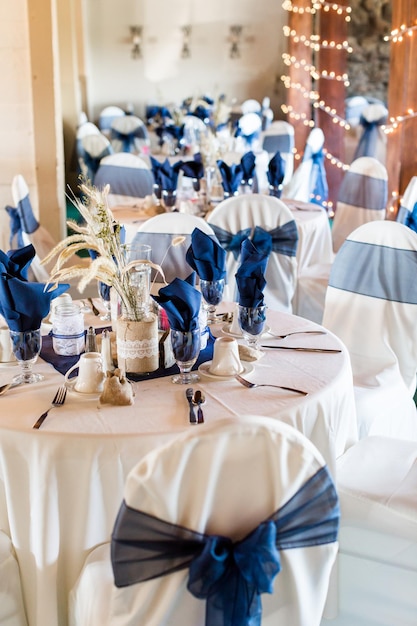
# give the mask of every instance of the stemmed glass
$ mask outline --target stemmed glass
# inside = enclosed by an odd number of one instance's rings
[[[210,324],[216,322],[215,312],[216,310],[216,306],[222,301],[225,284],[225,278],[211,281],[209,280],[200,280],[200,288],[202,296],[206,304],[208,313],[207,323]]]
[[[171,341],[174,357],[179,368],[180,372],[172,377],[172,382],[178,384],[189,384],[198,381],[199,377],[197,373],[191,371],[192,367],[198,358],[200,350],[200,327],[191,331],[183,331],[171,329]]]
[[[100,320],[105,321],[111,321],[111,311],[110,290],[110,286],[105,283],[98,281],[98,292],[104,307],[105,307],[105,313],[100,316]]]
[[[238,315],[239,325],[242,331],[243,336],[247,342],[249,346],[258,349],[259,345],[258,340],[264,331],[266,319],[266,305],[262,305],[254,307],[248,307],[239,305],[238,310]]]
[[[20,373],[13,378],[13,383],[17,384],[26,383],[35,383],[43,380],[44,376],[38,373],[33,373],[32,366],[36,361],[41,349],[41,331],[40,328],[36,330],[20,331],[10,330],[10,335],[12,342],[12,346],[13,352],[20,367]]]

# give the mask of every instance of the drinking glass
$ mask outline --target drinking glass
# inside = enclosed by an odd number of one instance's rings
[[[110,290],[110,286],[100,281],[98,283],[98,292],[104,307],[105,307],[105,313],[100,316],[100,320],[107,321],[111,321],[111,311]]]
[[[171,329],[171,341],[174,357],[179,368],[180,372],[172,377],[172,382],[178,384],[189,384],[198,381],[200,376],[195,372],[191,372],[191,369],[198,357],[200,350],[200,327],[191,331],[183,331]]]
[[[149,244],[132,243],[122,246],[127,264],[137,260],[138,262],[129,272],[130,285],[134,288],[136,296],[136,305],[138,313],[142,312],[143,315],[149,311],[150,305],[151,271],[151,266],[146,263],[142,263],[139,261],[150,261],[152,249]]]
[[[258,349],[259,347],[258,339],[262,334],[264,330],[266,319],[266,305],[262,305],[254,307],[248,307],[239,305],[238,310],[238,315],[239,325],[242,331],[243,336],[247,342],[249,346]]]
[[[36,361],[41,349],[41,333],[40,328],[36,330],[20,331],[10,330],[10,335],[12,342],[13,352],[19,364],[20,369],[20,373],[13,378],[13,383],[19,384],[24,383],[36,383],[45,377],[38,373],[33,373],[32,366]]]
[[[216,306],[222,301],[225,284],[225,279],[212,280],[214,281],[204,280],[200,280],[200,287],[201,293],[207,308],[208,314],[207,323],[210,324],[216,322],[215,312],[216,310]]]

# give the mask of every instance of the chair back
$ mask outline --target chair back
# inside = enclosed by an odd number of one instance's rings
[[[347,347],[351,358],[360,436],[375,434],[397,437],[417,438],[417,415],[413,397],[416,387],[417,357],[417,290],[414,286],[417,269],[417,234],[405,226],[394,221],[375,221],[361,226],[350,234],[336,256],[331,270],[324,308],[323,325],[337,335]]]
[[[207,221],[213,229],[219,241],[227,251],[226,265],[227,269],[227,283],[224,293],[224,300],[237,301],[238,297],[235,275],[240,263],[240,243],[247,236],[253,236],[256,225],[272,234],[277,239],[269,258],[266,270],[265,277],[267,284],[265,290],[265,304],[269,307],[288,312],[292,311],[292,299],[295,289],[297,269],[296,252],[298,241],[298,231],[291,210],[281,201],[277,198],[260,194],[248,194],[229,198],[221,202],[207,217]],[[281,234],[285,240],[281,242]]]
[[[385,165],[386,161],[386,156],[387,136],[381,127],[387,122],[388,114],[388,110],[383,103],[376,102],[369,105],[362,110],[360,119],[360,123],[363,128],[362,134],[354,154],[355,159],[365,156],[374,157]]]
[[[108,184],[110,185],[110,193],[108,197],[109,206],[112,207],[122,205],[132,206],[141,199],[153,193],[154,177],[146,162],[138,156],[130,153],[115,153],[102,159],[94,178],[94,186],[101,188]]]
[[[110,134],[112,146],[115,152],[123,152],[139,154],[144,146],[149,146],[150,143],[149,136],[146,126],[140,118],[134,115],[125,115],[123,116],[115,117],[111,123]]]
[[[80,140],[78,158],[81,173],[85,179],[93,181],[101,161],[104,157],[113,153],[113,149],[108,139],[102,133],[87,135]]]
[[[324,536],[314,544],[293,543],[291,549],[279,548],[280,571],[268,593],[261,593],[259,609],[262,616],[255,622],[267,626],[319,626],[327,593],[330,573],[336,555],[338,512],[337,495],[321,456],[315,448],[299,431],[277,420],[255,416],[239,416],[238,421],[216,420],[198,432],[191,431],[149,454],[130,472],[125,485],[124,498],[112,535],[113,568],[117,582],[128,586],[112,588],[111,613],[114,622],[153,625],[165,624],[202,625],[227,624],[239,626],[250,621],[237,618],[240,595],[238,589],[228,592],[229,578],[225,576],[219,593],[228,605],[229,619],[222,611],[213,618],[210,600],[198,599],[187,589],[187,579],[199,579],[195,568],[201,567],[202,588],[209,584],[208,569],[214,560],[208,558],[206,567],[193,560],[188,551],[183,567],[174,568],[181,561],[180,551],[189,532],[202,545],[194,553],[209,553],[213,541],[212,553],[225,549],[224,538],[250,551],[249,561],[265,567],[265,575],[269,578],[274,567],[266,554],[268,550],[257,552],[258,540],[249,548],[251,533],[266,526],[280,509],[284,515],[286,505],[300,508],[289,525],[317,524]],[[127,556],[122,543],[139,542],[152,532],[150,524],[168,523],[163,543],[173,533],[172,546],[177,546],[178,561],[172,562],[167,555],[166,569],[173,567],[172,573],[134,584],[122,580],[125,573],[116,566]],[[316,521],[302,510],[298,499],[303,492],[310,503],[314,493],[307,494],[318,480],[328,499],[322,509],[318,511]],[[147,529],[134,530],[137,513],[146,515]],[[331,512],[334,517],[332,533],[324,522]],[[277,521],[273,543],[279,545],[280,525]],[[144,568],[154,560],[145,558]],[[153,542],[150,548],[158,550]]]
[[[373,157],[361,157],[353,162],[344,177],[340,187],[332,230],[333,250],[337,252],[349,234],[361,225],[368,222],[378,220],[384,220],[386,216],[386,209],[388,197],[388,175],[385,166]]]
[[[191,243],[191,235],[194,229],[198,228],[215,239],[214,230],[203,218],[184,213],[171,212],[157,215],[147,220],[140,225],[137,232],[132,241],[132,245],[141,244],[151,245],[151,261],[162,266],[167,282],[171,282],[177,277],[183,279],[187,278],[193,271],[186,260],[186,253]],[[184,237],[182,243],[173,246],[173,240],[177,237]],[[158,283],[163,282],[160,274],[154,273],[153,279]]]
[[[327,202],[328,196],[328,188],[326,174],[324,166],[324,157],[323,148],[325,139],[323,131],[319,128],[313,128],[307,139],[302,161],[297,168],[288,183],[283,187],[282,197],[307,202],[311,202],[323,205]]]
[[[283,185],[287,185],[293,176],[294,166],[294,128],[290,123],[280,120],[272,122],[268,128],[262,132],[260,141],[262,149],[267,152],[271,159],[278,151],[285,162],[285,175],[283,181]]]
[[[99,130],[108,137],[110,137],[111,131],[111,127],[112,123],[116,118],[125,116],[126,115],[125,111],[121,108],[115,105],[111,105],[103,108],[99,115],[98,124]]]

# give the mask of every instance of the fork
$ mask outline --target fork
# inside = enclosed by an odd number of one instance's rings
[[[239,382],[244,386],[248,388],[266,387],[270,387],[277,388],[285,390],[290,391],[304,395],[308,395],[308,392],[301,390],[295,388],[277,385],[271,384],[263,384],[250,382],[239,375],[236,375],[235,378]]]
[[[67,390],[63,384],[57,391],[53,399],[49,408],[41,415],[33,426],[33,429],[39,429],[43,422],[46,418],[49,412],[52,408],[62,406],[65,402]]]
[[[281,335],[275,334],[271,331],[267,331],[266,335],[267,334],[274,338],[279,339],[283,339],[289,336],[297,334],[327,334],[326,331],[322,330],[306,330],[304,331],[294,331]]]

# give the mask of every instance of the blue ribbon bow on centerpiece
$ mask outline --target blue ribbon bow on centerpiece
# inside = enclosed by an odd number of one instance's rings
[[[51,300],[69,289],[70,284],[60,284],[54,289],[47,291],[44,283],[31,282],[27,280],[28,269],[35,255],[35,248],[31,244],[23,248],[6,253],[0,250],[0,313],[5,319],[10,330],[22,332],[40,329],[42,320],[49,314]]]
[[[241,164],[233,164],[229,166],[228,164],[221,160],[217,160],[217,165],[221,176],[223,189],[225,194],[232,195],[238,192],[238,190],[243,178],[243,169]]]
[[[340,514],[337,492],[325,465],[303,485],[293,497],[258,526],[241,541],[234,542],[228,537],[200,533],[176,524],[172,524],[130,507],[124,501],[119,511],[112,536],[111,557],[116,587],[123,587],[189,568],[188,590],[197,598],[206,600],[206,626],[260,626],[262,618],[261,593],[273,593],[274,580],[281,570],[280,551],[297,548],[332,543],[337,540]]]
[[[226,275],[226,250],[213,238],[196,227],[191,234],[191,244],[186,253],[186,260],[188,263],[197,274],[201,280],[214,281],[223,279]]]
[[[187,280],[175,278],[171,283],[159,290],[158,296],[152,296],[155,301],[164,309],[167,315],[170,327],[175,330],[186,332],[199,328],[199,317],[201,302],[201,293]]]
[[[246,239],[242,244],[241,251],[241,262],[235,276],[239,295],[239,305],[253,308],[264,305],[264,296],[263,292],[266,285],[266,281],[264,277],[269,256],[269,252],[262,250],[258,250],[250,239]]]

